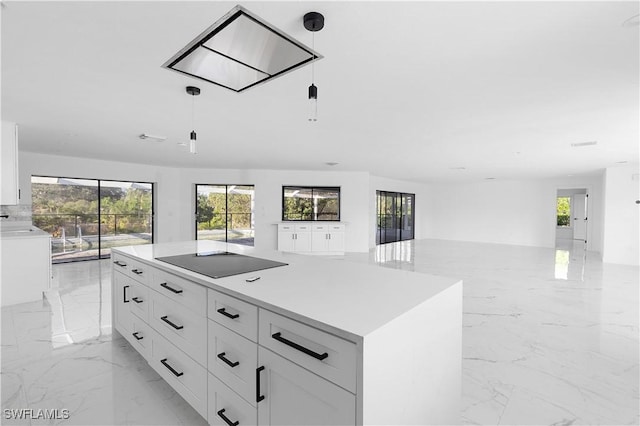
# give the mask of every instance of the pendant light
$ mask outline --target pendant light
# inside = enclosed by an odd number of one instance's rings
[[[320,31],[324,26],[324,19],[323,15],[317,12],[310,12],[304,15],[303,20],[304,27],[309,31],[312,32],[312,51],[313,57],[311,66],[312,70],[312,82],[308,89],[308,95],[310,107],[310,111],[308,120],[312,122],[317,122],[317,87],[314,83],[315,75],[315,61],[317,57],[315,50],[315,32]]]
[[[192,129],[196,128],[194,122],[195,121],[194,116],[194,112],[195,96],[198,96],[200,93],[200,88],[192,86],[186,86],[186,92],[192,96]],[[189,152],[192,154],[197,154],[197,150],[196,143],[197,136],[195,130],[192,130],[190,133]]]

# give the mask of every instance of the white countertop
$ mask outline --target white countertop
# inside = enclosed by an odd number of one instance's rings
[[[330,259],[272,251],[257,250],[252,247],[211,241],[190,241],[186,242],[131,246],[112,249],[117,252],[136,257],[166,271],[178,272],[183,276],[211,288],[223,291],[277,312],[283,310],[290,316],[300,315],[306,320],[317,321],[319,326],[327,325],[356,338],[361,338],[439,293],[460,282],[459,280],[406,271],[390,269],[374,265],[354,263],[339,259]],[[289,263],[285,266],[217,279],[213,279],[154,259],[154,258],[182,254],[208,252],[222,250]],[[259,280],[249,284],[244,280],[251,276],[261,276]]]
[[[25,226],[16,226],[12,224],[10,226],[10,222],[0,223],[0,238],[4,239],[27,238],[41,238],[45,237],[49,238],[50,234],[36,227],[31,225]]]

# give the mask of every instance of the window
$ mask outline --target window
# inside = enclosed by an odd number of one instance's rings
[[[31,176],[32,200],[32,218],[34,225],[51,234],[52,254],[52,263],[56,263],[103,258],[109,258],[113,247],[153,243],[153,183],[56,177]]]
[[[570,215],[571,217],[571,197],[557,197],[557,227],[571,227]]]
[[[282,217],[282,221],[340,221],[340,187],[314,187],[292,186],[283,186]]]
[[[255,191],[253,185],[212,185],[196,184],[196,240],[216,240],[254,246],[254,197]]]
[[[413,239],[415,238],[414,226],[415,222],[414,214],[415,198],[415,194],[402,193],[383,191],[376,191],[377,199],[377,226],[376,243],[381,244]]]

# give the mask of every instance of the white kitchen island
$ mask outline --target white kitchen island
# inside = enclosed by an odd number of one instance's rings
[[[127,247],[113,249],[113,325],[147,360],[210,424],[230,425],[283,424],[371,425],[424,424],[460,424],[462,301],[462,282],[452,279],[355,263],[337,259],[325,259],[271,251],[256,250],[251,247],[208,241],[192,241]],[[287,263],[280,267],[215,279],[157,260],[160,256],[225,251]],[[257,276],[261,279],[249,283],[245,279]]]

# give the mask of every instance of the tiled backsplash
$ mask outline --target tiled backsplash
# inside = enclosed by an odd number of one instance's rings
[[[20,205],[0,205],[0,215],[7,215],[10,217],[6,218],[2,217],[0,220],[3,222],[32,222],[32,204],[22,204]]]

